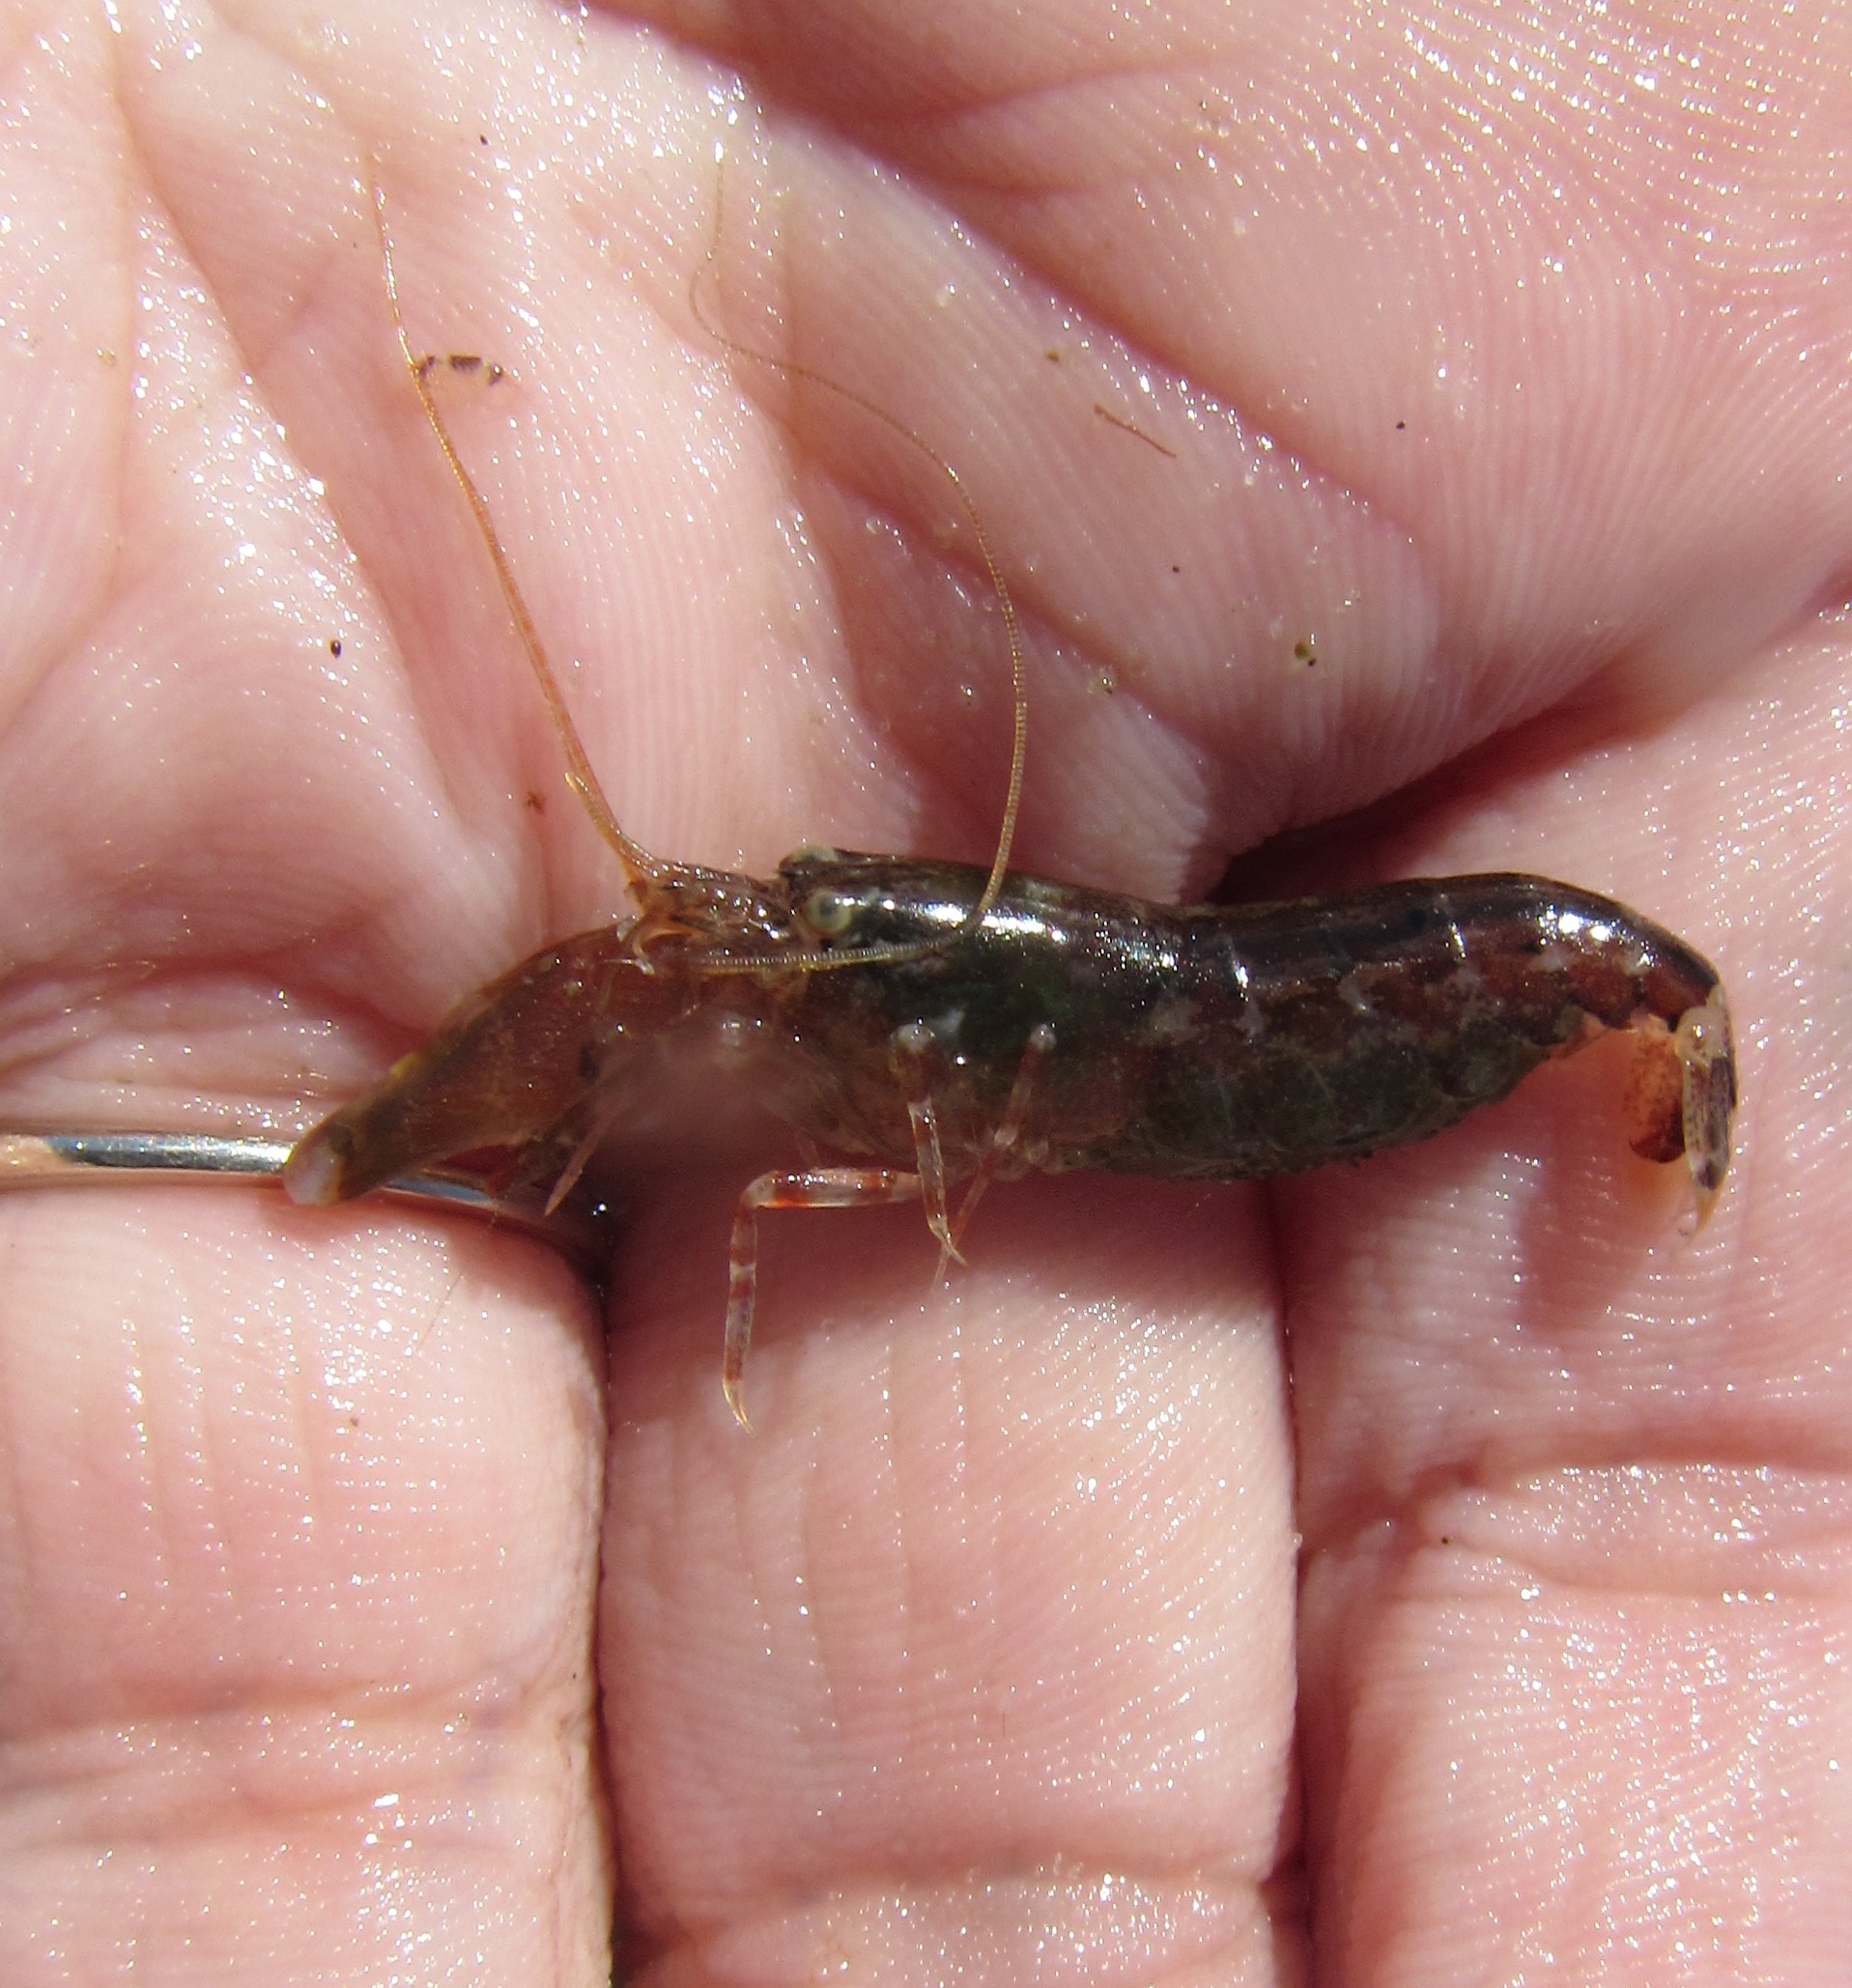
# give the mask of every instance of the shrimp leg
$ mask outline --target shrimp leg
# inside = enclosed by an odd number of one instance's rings
[[[943,1153],[929,1075],[933,1055],[932,1037],[926,1025],[915,1020],[896,1031],[890,1041],[890,1064],[906,1104],[915,1149],[915,1161],[929,1230],[941,1245],[943,1254],[957,1256],[947,1206]]]
[[[1031,1031],[1003,1117],[988,1141],[976,1173],[968,1184],[942,1253],[939,1275],[943,1276],[948,1258],[959,1259],[956,1246],[981,1199],[1002,1165],[1019,1147],[1035,1087],[1055,1048],[1055,1031],[1043,1022]]]
[[[896,1032],[891,1047],[894,1065],[902,1082],[916,1145],[916,1169],[832,1167],[767,1173],[755,1179],[739,1198],[729,1246],[729,1280],[723,1373],[725,1398],[743,1427],[751,1428],[743,1398],[743,1374],[755,1313],[758,1242],[757,1216],[761,1209],[847,1208],[926,1201],[929,1229],[941,1243],[940,1277],[950,1260],[962,1261],[955,1246],[986,1186],[1019,1145],[1035,1085],[1055,1045],[1054,1029],[1043,1023],[1032,1029],[1003,1118],[990,1136],[954,1221],[948,1218],[942,1150],[926,1074],[930,1058],[930,1032],[916,1022]]]
[[[1032,1029],[1003,1117],[986,1141],[974,1175],[968,1183],[954,1219],[950,1215],[938,1119],[928,1078],[935,1049],[929,1029],[916,1021],[897,1030],[891,1043],[891,1064],[903,1095],[912,1128],[928,1227],[942,1247],[938,1274],[942,1279],[950,1263],[965,1264],[957,1243],[990,1182],[1018,1147],[1036,1082],[1054,1048],[1054,1031],[1044,1022]]]
[[[898,1204],[922,1198],[923,1184],[919,1172],[878,1168],[837,1167],[763,1174],[748,1185],[737,1206],[729,1246],[729,1274],[722,1381],[726,1399],[742,1428],[751,1429],[743,1399],[743,1373],[753,1328],[756,1294],[758,1240],[757,1216],[759,1209],[843,1208]]]
[[[743,1402],[743,1373],[755,1312],[757,1274],[757,1216],[759,1209],[843,1208],[924,1201],[929,1229],[941,1245],[941,1273],[947,1258],[957,1255],[947,1205],[944,1160],[930,1081],[933,1046],[930,1031],[917,1021],[896,1030],[890,1040],[890,1064],[903,1093],[916,1150],[913,1171],[866,1167],[812,1167],[800,1171],[767,1173],[753,1180],[740,1197],[729,1245],[729,1276],[723,1374],[725,1397],[742,1426],[751,1428]],[[961,1230],[972,1199],[967,1193],[957,1225]]]

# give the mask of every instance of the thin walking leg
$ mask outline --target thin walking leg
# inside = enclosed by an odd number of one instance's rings
[[[1037,1082],[1055,1047],[1054,1028],[1043,1022],[1031,1031],[1003,1118],[993,1132],[977,1170],[964,1194],[942,1248],[939,1275],[943,1276],[949,1259],[962,1260],[956,1247],[976,1207],[1000,1167],[1018,1148]]]
[[[838,1167],[762,1174],[744,1190],[737,1206],[729,1248],[729,1280],[722,1385],[727,1402],[742,1427],[751,1429],[743,1399],[743,1373],[753,1328],[756,1295],[758,1241],[757,1219],[759,1209],[842,1208],[902,1203],[921,1198],[922,1184],[919,1174],[889,1169]]]

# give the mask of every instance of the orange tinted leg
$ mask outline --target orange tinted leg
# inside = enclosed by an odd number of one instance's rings
[[[757,1217],[759,1209],[843,1208],[901,1203],[921,1198],[922,1182],[919,1174],[889,1169],[838,1167],[761,1175],[745,1189],[738,1202],[729,1248],[729,1283],[722,1382],[726,1399],[742,1427],[751,1427],[743,1403],[743,1371],[754,1323],[757,1272]]]

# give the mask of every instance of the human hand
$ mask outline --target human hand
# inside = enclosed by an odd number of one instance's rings
[[[623,20],[463,10],[443,21],[117,18],[20,53],[13,158],[14,498],[6,870],[11,1121],[303,1124],[500,966],[619,905],[388,340],[362,179],[377,158],[414,340],[509,368],[446,402],[626,827],[663,853],[760,870],[804,838],[983,859],[1004,756],[996,626],[942,490],[845,406],[719,355],[691,309],[726,145],[727,225],[702,294],[728,328],[866,391],[958,464],[1027,611],[1036,714],[1022,866],[1164,896],[1203,892],[1234,852],[1440,776],[1310,863],[1323,877],[1529,867],[1619,895],[1713,955],[1734,1001],[1746,1094],[1741,1161],[1709,1231],[1686,1244],[1667,1181],[1626,1157],[1598,1051],[1429,1147],[1265,1192],[1073,1179],[999,1190],[942,1292],[917,1211],[769,1222],[751,1441],[727,1419],[717,1382],[729,1168],[646,1176],[618,1270],[609,1386],[586,1295],[529,1244],[381,1207],[334,1215],[193,1188],[7,1205],[7,1718],[16,1775],[7,1957],[188,1961],[210,1931],[250,1967],[596,1978],[615,1845],[633,1956],[755,1980],[850,1964],[1222,1974],[1502,1980],[1523,1970],[1783,1972],[1838,1931],[1835,1553],[1842,1530],[1833,942],[1845,867],[1838,753],[1845,302],[1827,203],[1847,64],[1787,15],[1715,27],[1700,50],[1625,16],[1412,23],[1125,21],[936,9],[930,29],[813,6],[790,22],[700,11],[719,67]]]

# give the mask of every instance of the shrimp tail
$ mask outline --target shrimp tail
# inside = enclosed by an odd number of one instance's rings
[[[1730,1132],[1737,1096],[1733,1043],[1726,1003],[1720,983],[1703,1005],[1683,1013],[1670,1038],[1682,1074],[1680,1108],[1682,1141],[1696,1198],[1696,1222],[1699,1227],[1709,1216],[1730,1162]]]

